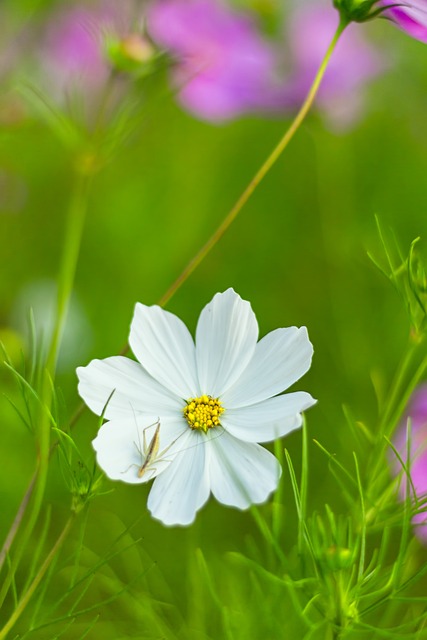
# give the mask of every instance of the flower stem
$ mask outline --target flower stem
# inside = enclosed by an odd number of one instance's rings
[[[0,640],[4,640],[23,612],[50,566],[53,560],[60,549],[69,531],[74,520],[75,514],[73,514],[68,520],[61,533],[27,590],[24,595],[20,598],[14,611],[4,626],[0,631]]]
[[[397,404],[394,412],[390,420],[390,429],[387,435],[391,435],[408,404],[410,398],[415,389],[424,376],[427,368],[427,356],[425,356],[417,368],[414,374],[407,385],[406,389],[403,390],[401,398]]]
[[[60,344],[65,323],[73,287],[76,268],[79,254],[82,235],[87,207],[88,193],[91,181],[91,175],[77,175],[75,183],[73,195],[68,213],[67,226],[65,233],[65,242],[58,282],[58,294],[57,301],[56,322],[46,365],[47,370],[53,377],[55,373]]]
[[[255,190],[274,165],[288,145],[304,120],[314,101],[331,57],[339,38],[348,23],[341,21],[327,50],[308,93],[301,107],[287,131],[249,183],[232,208],[215,231],[207,241],[190,261],[179,276],[158,302],[159,306],[165,306],[176,292],[195,270],[222,237],[248,201]]]
[[[253,517],[256,524],[259,530],[266,542],[269,547],[274,550],[278,558],[282,563],[284,567],[288,567],[288,560],[281,547],[279,543],[274,536],[271,528],[266,522],[262,516],[259,510],[257,505],[252,505],[250,508],[250,512]]]
[[[10,529],[2,550],[1,561],[6,557],[15,536],[19,529],[26,511],[25,504],[32,497],[30,514],[24,530],[0,592],[0,607],[4,601],[17,568],[36,524],[42,504],[47,478],[50,449],[51,409],[54,396],[53,383],[62,335],[65,323],[72,291],[87,206],[88,190],[90,182],[90,176],[77,174],[73,194],[68,212],[67,223],[65,233],[65,241],[58,281],[56,316],[54,328],[44,370],[40,397],[41,401],[41,409],[37,424],[38,450],[38,459],[36,475],[32,480]]]
[[[396,373],[389,392],[387,401],[380,424],[379,432],[381,436],[385,435],[390,436],[394,426],[390,421],[396,406],[398,399],[402,392],[402,388],[413,362],[414,357],[417,352],[417,342],[412,342],[409,346],[404,355],[401,363]]]
[[[9,552],[19,528],[21,522],[23,518],[32,494],[36,482],[37,472],[34,472],[17,512],[13,522],[10,528],[0,552],[0,571]]]

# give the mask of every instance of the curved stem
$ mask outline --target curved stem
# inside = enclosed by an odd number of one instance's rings
[[[18,532],[20,524],[23,518],[34,488],[37,476],[37,472],[34,472],[27,489],[21,502],[14,520],[10,528],[1,550],[0,553],[0,571],[9,552],[17,532]]]
[[[189,277],[222,237],[235,219],[263,179],[274,165],[288,145],[304,120],[314,101],[330,59],[338,41],[347,24],[346,22],[341,22],[338,27],[322,61],[305,100],[287,131],[249,183],[235,204],[209,239],[190,261],[175,281],[158,302],[159,306],[165,306],[176,292]]]
[[[68,520],[60,535],[36,575],[25,593],[20,599],[13,613],[2,629],[0,631],[0,640],[4,640],[9,632],[15,624],[22,614],[47,571],[53,560],[60,549],[64,541],[67,536],[73,522],[75,515],[74,513]]]

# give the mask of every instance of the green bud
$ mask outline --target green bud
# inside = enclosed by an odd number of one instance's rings
[[[102,475],[94,476],[89,470],[85,463],[84,463],[79,460],[72,473],[71,493],[72,499],[72,510],[76,513],[80,512],[90,500],[100,495],[100,486],[103,479]]]
[[[378,8],[377,6],[380,0],[332,0],[335,7],[340,13],[342,21],[347,24],[351,22],[363,22],[373,18],[383,11],[387,7],[382,7]]]
[[[324,551],[324,560],[327,567],[332,571],[337,571],[347,569],[352,565],[353,561],[353,555],[350,549],[333,545],[332,545]]]
[[[142,74],[146,72],[150,64],[157,54],[150,42],[142,36],[138,34],[131,34],[121,40],[113,39],[106,42],[106,50],[107,56],[114,68],[121,72]]]

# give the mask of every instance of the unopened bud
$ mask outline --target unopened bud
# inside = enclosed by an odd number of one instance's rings
[[[330,570],[335,571],[346,569],[350,566],[353,560],[353,556],[351,550],[347,548],[343,547],[339,547],[334,544],[325,550],[325,558],[326,564]]]
[[[373,18],[384,10],[384,6],[383,8],[376,6],[380,4],[381,0],[333,0],[333,3],[339,12],[344,23],[357,22],[363,22]]]
[[[111,40],[107,45],[107,54],[112,64],[117,70],[130,73],[140,72],[149,64],[156,54],[155,50],[151,43],[144,37],[136,33],[131,34],[120,40]]]

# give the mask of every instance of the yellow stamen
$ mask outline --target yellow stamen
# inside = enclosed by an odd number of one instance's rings
[[[207,433],[209,429],[220,425],[220,421],[219,418],[224,411],[221,402],[218,398],[213,398],[205,394],[199,397],[189,399],[183,411],[188,424],[191,429],[200,429]]]

